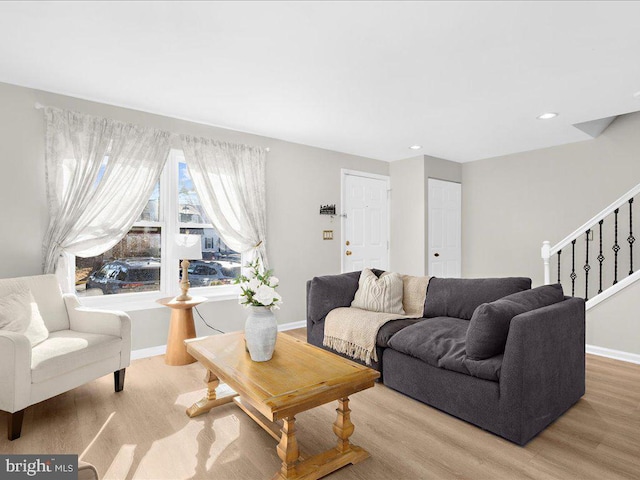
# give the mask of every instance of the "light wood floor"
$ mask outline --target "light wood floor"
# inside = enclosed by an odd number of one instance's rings
[[[359,464],[346,467],[327,478],[335,479],[521,479],[595,479],[640,478],[640,366],[593,356],[587,356],[587,393],[572,409],[523,448],[380,385],[351,397],[352,418],[356,428],[351,440],[369,451],[372,457]],[[204,370],[198,363],[178,368],[166,366],[161,357],[134,361],[127,371],[125,389],[121,394],[113,394],[113,376],[108,376],[32,407],[26,411],[22,438],[10,443],[6,439],[6,417],[0,417],[0,453],[77,453],[96,466],[102,479],[269,479],[280,466],[274,440],[233,404],[220,407],[203,416],[189,419],[184,409],[202,396]],[[296,424],[299,442],[311,454],[332,447],[334,440],[331,425],[335,417],[335,405],[330,404],[299,415]],[[305,330],[289,332],[304,340]]]

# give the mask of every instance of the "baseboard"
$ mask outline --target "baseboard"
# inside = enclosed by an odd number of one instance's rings
[[[164,355],[166,352],[166,345],[161,345],[142,349],[134,350],[131,353],[131,360],[135,360],[140,359],[147,358],[155,356]]]
[[[640,364],[640,354],[631,353],[587,344],[586,347],[586,353],[605,357],[623,361],[636,364]]]
[[[166,352],[166,344],[157,346],[141,349],[131,351],[131,360],[143,359],[155,356],[164,355]],[[284,331],[307,327],[306,326],[306,320],[302,320],[304,321],[292,322],[278,325],[278,331]]]
[[[307,324],[306,320],[301,320],[303,321],[284,323],[286,324],[279,324],[278,327],[278,331],[284,331],[291,330],[299,328],[306,328]]]

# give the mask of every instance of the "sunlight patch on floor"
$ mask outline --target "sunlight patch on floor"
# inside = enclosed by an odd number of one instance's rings
[[[203,416],[187,422],[185,426],[171,435],[153,442],[147,451],[142,451],[139,445],[137,452],[137,467],[131,479],[175,479],[177,474],[180,478],[201,478],[219,461],[219,457],[238,439],[240,431],[238,418],[231,414],[218,418]],[[122,448],[112,466],[117,475],[109,476],[111,480],[127,478],[127,473],[124,469],[125,458],[119,458],[125,455]],[[234,461],[239,456],[239,452],[229,449]],[[225,462],[232,458],[225,456]],[[133,461],[129,461],[129,468]]]
[[[174,404],[180,406],[189,407],[207,395],[207,389],[203,387],[203,389],[195,391],[183,393],[178,396]],[[216,393],[219,398],[230,395],[236,393],[233,389],[226,384],[222,383],[216,388]]]
[[[98,439],[109,423],[115,415],[116,412],[112,412],[99,430],[93,439],[85,449],[79,456],[79,459],[82,460],[87,453],[95,443]]]
[[[133,464],[135,455],[136,445],[126,444],[121,446],[113,461],[102,478],[105,480],[121,480],[126,478]]]

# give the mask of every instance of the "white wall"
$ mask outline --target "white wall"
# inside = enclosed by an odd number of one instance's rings
[[[221,140],[271,148],[267,158],[267,215],[268,229],[267,248],[270,262],[281,282],[279,290],[285,301],[277,315],[279,324],[305,320],[305,282],[313,276],[340,272],[340,221],[318,215],[320,204],[336,203],[340,210],[340,170],[344,168],[388,175],[388,163],[215,127],[208,126],[35,90],[0,83],[0,223],[4,232],[0,237],[0,278],[42,273],[41,243],[48,221],[44,174],[44,132],[43,111],[34,109],[35,102],[168,130],[172,132],[206,136]],[[169,314],[168,308],[155,308],[149,310],[132,312],[134,350],[166,343]],[[241,329],[247,313],[234,301],[204,303],[199,309],[209,323],[225,331]],[[334,229],[334,241],[323,241],[322,234],[323,229]],[[211,333],[195,315],[198,335]]]
[[[463,164],[463,277],[509,276],[528,276],[532,278],[534,286],[543,284],[543,272],[540,249],[543,239],[555,244],[590,218],[640,182],[640,112],[619,117],[599,138],[577,143]],[[587,343],[627,352],[640,353],[639,321],[635,313],[640,307],[637,297],[626,292],[602,303],[589,312],[587,318]],[[611,261],[610,243],[604,255]],[[563,282],[566,291],[570,291],[570,284]],[[623,233],[620,239],[626,239],[627,233]],[[577,289],[576,294],[582,296],[582,291]],[[591,279],[597,274],[593,268]],[[593,264],[597,254],[592,253]],[[636,207],[636,212],[640,216],[640,208]]]

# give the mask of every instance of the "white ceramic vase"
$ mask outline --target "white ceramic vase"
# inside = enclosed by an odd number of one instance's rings
[[[274,352],[277,334],[277,325],[274,313],[268,307],[261,307],[251,306],[249,315],[245,324],[245,340],[252,360],[258,362],[262,362],[270,360]]]

